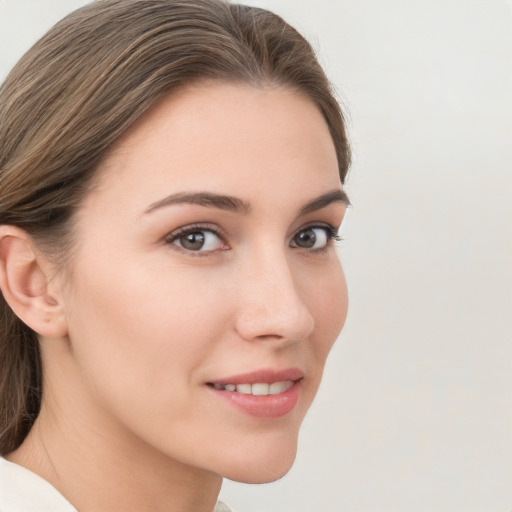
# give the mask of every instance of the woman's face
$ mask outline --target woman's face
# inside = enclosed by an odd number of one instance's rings
[[[106,439],[115,434],[116,444],[137,440],[137,450],[157,452],[173,460],[242,481],[263,482],[281,477],[293,463],[299,426],[316,393],[327,356],[345,321],[347,306],[346,283],[333,244],[334,235],[343,218],[345,206],[333,143],[322,115],[308,98],[286,87],[258,88],[240,85],[210,84],[186,88],[162,101],[119,142],[100,166],[97,182],[76,217],[76,248],[65,303],[76,394],[78,388],[83,416]]]

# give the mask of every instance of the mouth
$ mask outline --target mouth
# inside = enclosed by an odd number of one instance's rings
[[[285,381],[281,381],[270,383],[248,383],[236,384],[206,383],[210,386],[217,390],[222,390],[257,396],[277,395],[286,391],[292,387],[296,381],[292,380],[287,380]]]
[[[261,370],[246,374],[234,376],[219,380],[207,382],[206,385],[216,397],[220,398],[239,411],[254,417],[266,419],[278,418],[286,415],[294,409],[299,399],[301,386],[304,376],[302,372],[294,367],[283,371],[267,370]]]

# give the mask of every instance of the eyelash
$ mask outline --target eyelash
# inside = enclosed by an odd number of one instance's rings
[[[215,234],[223,243],[227,245],[225,233],[216,226],[205,224],[194,224],[182,227],[167,235],[164,240],[166,244],[173,245],[179,250],[183,251],[194,257],[207,257],[212,255],[216,250],[204,251],[194,251],[179,246],[175,244],[176,240],[189,234],[200,232],[209,232]],[[338,234],[338,230],[331,225],[327,224],[311,224],[302,227],[293,234],[292,239],[300,233],[308,229],[322,229],[326,232],[327,238],[327,242],[325,246],[317,249],[309,249],[296,246],[295,248],[304,250],[308,252],[320,254],[327,251],[337,242],[340,242],[344,239]]]
[[[209,224],[192,224],[177,229],[165,237],[165,244],[174,245],[177,249],[185,252],[194,257],[209,257],[214,251],[196,251],[188,250],[182,247],[177,246],[174,242],[180,238],[192,233],[203,232],[210,232],[216,235],[223,243],[227,244],[225,233],[217,227]]]
[[[293,235],[295,236],[302,231],[309,229],[322,229],[326,231],[327,237],[327,242],[325,246],[317,249],[311,249],[310,252],[318,253],[322,253],[327,251],[334,245],[342,241],[342,237],[338,234],[338,230],[332,226],[328,224],[313,224],[302,227]]]

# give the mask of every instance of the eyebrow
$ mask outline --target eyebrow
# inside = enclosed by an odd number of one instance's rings
[[[251,205],[247,202],[236,197],[206,192],[179,192],[168,196],[150,205],[144,212],[149,213],[161,208],[172,205],[181,204],[193,204],[207,207],[211,207],[234,212],[239,214],[246,215],[251,212]],[[350,204],[348,197],[344,191],[337,189],[328,192],[302,206],[299,211],[299,215],[304,215],[316,211],[325,207],[334,202],[343,203],[348,207]]]
[[[304,205],[300,210],[299,214],[304,215],[321,209],[333,203],[342,203],[348,208],[351,204],[347,195],[343,190],[339,189],[335,189],[326,193]]]
[[[155,210],[166,206],[178,204],[194,204],[207,207],[211,207],[246,215],[251,212],[251,207],[249,203],[238,198],[226,195],[222,195],[205,192],[195,192],[193,193],[181,192],[170,195],[150,205],[145,212],[149,213]]]

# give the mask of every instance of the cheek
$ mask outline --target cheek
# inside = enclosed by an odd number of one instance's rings
[[[315,320],[315,333],[314,337],[315,343],[313,344],[318,356],[324,362],[329,352],[340,333],[346,320],[348,307],[348,295],[346,282],[340,261],[336,260],[322,275],[316,275],[312,277],[308,287],[309,292],[307,302],[310,310]]]
[[[179,393],[190,393],[190,383],[195,377],[195,371],[207,356],[212,345],[211,340],[219,336],[224,324],[217,295],[189,277],[174,271],[158,272],[158,266],[122,263],[118,260],[116,265],[96,264],[89,260],[86,268],[76,274],[81,277],[76,284],[73,306],[70,315],[70,335],[74,356],[83,378],[111,403],[121,404],[128,401],[144,407],[174,403]]]

